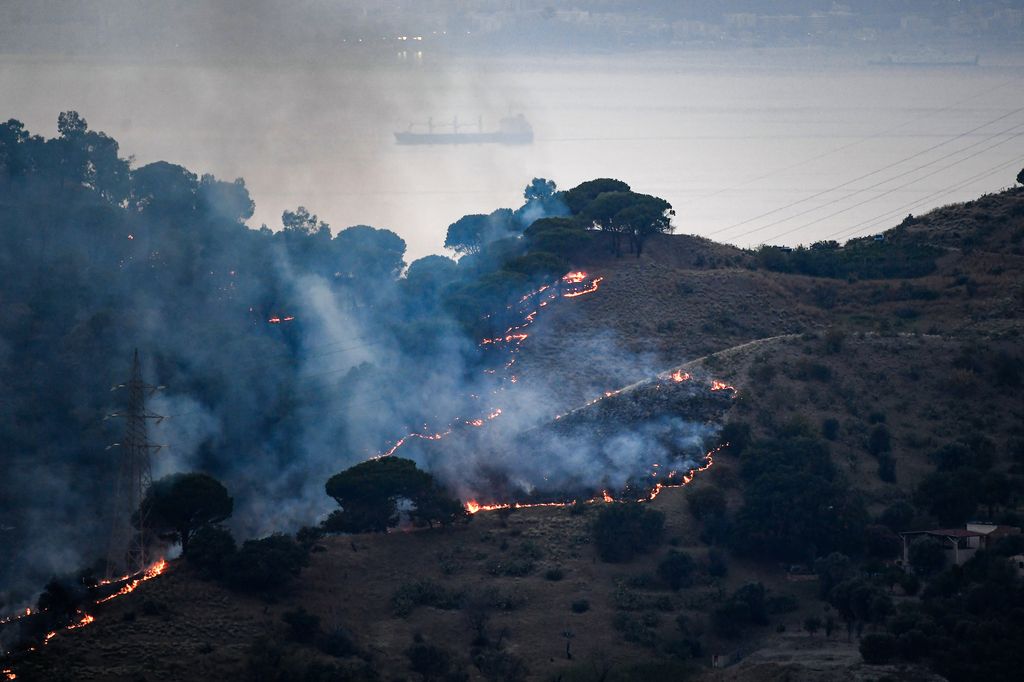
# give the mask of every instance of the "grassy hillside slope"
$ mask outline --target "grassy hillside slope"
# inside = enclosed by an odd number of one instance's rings
[[[730,511],[744,504],[740,460],[725,452],[689,486],[664,490],[649,506],[666,514],[665,544],[622,565],[598,560],[591,525],[603,504],[478,513],[463,527],[324,539],[312,550],[310,565],[291,588],[269,599],[241,596],[202,579],[182,560],[166,574],[102,608],[92,626],[63,633],[17,666],[18,680],[351,679],[650,680],[692,677],[713,680],[933,679],[922,666],[869,666],[861,660],[855,635],[802,632],[806,619],[831,617],[813,577],[794,577],[783,563],[734,554],[701,541],[706,525],[688,511],[688,498],[711,485],[723,491]],[[995,472],[1014,472],[1014,440],[1023,437],[1024,401],[1019,384],[1021,327],[1024,309],[1024,191],[1015,190],[938,210],[887,233],[885,245],[931,245],[940,250],[934,271],[923,277],[895,280],[813,277],[764,269],[756,255],[680,235],[653,238],[642,257],[613,259],[596,250],[586,267],[606,277],[599,292],[541,318],[520,356],[521,377],[527,383],[557,376],[564,404],[575,404],[677,365],[726,379],[739,389],[727,420],[750,425],[755,438],[787,433],[821,437],[827,420],[837,421],[827,440],[832,461],[874,516],[895,502],[907,499],[933,466],[928,455],[969,433],[983,433],[994,445]],[[712,627],[710,612],[745,584],[757,580],[766,588],[769,622],[726,637]],[[290,639],[281,615],[300,607],[319,617],[322,631],[345,630],[354,646],[341,657]],[[416,643],[441,646],[464,677],[411,673],[407,651]],[[692,557],[695,567],[691,585],[673,592],[656,573],[659,562],[676,550]],[[888,430],[895,477],[883,481],[867,440],[880,423]],[[699,656],[677,656],[685,638],[701,639]],[[730,664],[720,671],[709,668],[714,653]],[[626,365],[622,349],[643,359]],[[896,590],[894,603],[912,599]]]

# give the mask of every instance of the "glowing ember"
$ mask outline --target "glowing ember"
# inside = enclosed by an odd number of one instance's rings
[[[573,298],[592,293],[598,290],[600,284],[603,280],[603,277],[599,277],[592,280],[589,286],[585,289],[563,293],[563,297],[568,298]]]
[[[165,559],[161,559],[156,562],[144,570],[141,576],[129,580],[130,576],[126,576],[116,580],[109,580],[101,582],[100,584],[108,584],[122,580],[128,580],[118,591],[96,602],[98,604],[108,602],[115,598],[134,591],[141,583],[151,579],[163,573],[167,567],[167,563]]]
[[[129,581],[116,592],[94,603],[99,604],[109,601],[117,597],[134,591],[138,585],[163,573],[167,567],[167,561],[161,558],[135,577],[129,575],[118,578],[103,580],[97,583],[98,587],[124,581]],[[79,620],[64,627],[64,630],[72,630],[82,628],[94,622],[96,618],[90,614],[78,611]],[[0,674],[4,680],[15,680],[18,676],[10,669],[1,669]],[[60,631],[48,631],[41,642],[43,646],[47,645]],[[32,615],[33,611],[29,608],[21,615],[1,621],[0,623],[5,623]],[[36,651],[37,647],[29,647],[27,651]]]
[[[81,628],[86,626],[90,624],[95,621],[95,617],[90,614],[84,614],[82,618],[78,622],[67,627],[68,630]]]

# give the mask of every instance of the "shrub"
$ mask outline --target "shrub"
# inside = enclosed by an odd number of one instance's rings
[[[489,609],[497,609],[503,611],[510,611],[518,609],[526,603],[526,597],[518,591],[508,591],[502,590],[494,586],[489,586],[471,595],[470,607]]]
[[[312,641],[320,631],[320,618],[314,614],[308,613],[304,608],[300,608],[284,612],[281,619],[288,625],[288,636],[291,640],[304,643],[308,643]]]
[[[859,647],[861,655],[866,663],[874,665],[879,665],[887,663],[892,660],[896,653],[896,641],[894,637],[887,633],[867,634],[862,638]]]
[[[905,501],[900,500],[891,504],[882,512],[878,518],[878,522],[883,525],[896,532],[900,532],[910,527],[914,517],[915,511],[912,505]]]
[[[488,562],[486,569],[489,574],[497,576],[520,577],[524,577],[531,574],[536,569],[536,564],[532,559],[526,558],[516,558],[502,559],[498,558]]]
[[[657,633],[641,619],[627,613],[619,612],[613,617],[613,627],[620,632],[626,641],[649,647],[654,647],[657,643]]]
[[[951,472],[934,472],[926,476],[919,485],[915,493],[915,503],[936,517],[943,526],[950,527],[959,525],[968,519],[975,513],[979,500],[980,477],[976,471],[971,469],[961,469]]]
[[[717,577],[725,577],[728,573],[728,568],[724,553],[715,549],[708,551],[708,564],[707,569],[710,576]]]
[[[882,455],[878,459],[877,473],[880,479],[880,480],[891,483],[896,483],[896,477],[895,460],[892,456],[886,455]]]
[[[358,648],[349,632],[341,628],[335,628],[329,632],[321,634],[316,641],[317,648],[322,652],[330,656],[338,658],[344,658],[358,654]]]
[[[703,520],[709,517],[724,514],[726,510],[726,501],[724,493],[717,487],[706,485],[688,491],[686,498],[690,513],[698,520]]]
[[[799,608],[799,604],[796,598],[791,595],[782,594],[770,596],[765,599],[765,609],[768,614],[775,615],[795,612]]]
[[[849,557],[838,552],[834,552],[815,561],[814,570],[818,577],[819,595],[822,599],[826,599],[834,587],[853,576],[855,572],[853,565]]]
[[[657,568],[658,576],[675,591],[683,587],[689,587],[692,583],[692,578],[695,566],[691,557],[687,554],[672,550],[662,559]]]
[[[846,336],[845,332],[839,329],[831,328],[826,333],[824,337],[824,351],[828,354],[833,355],[838,353],[842,350]]]
[[[544,576],[546,580],[553,581],[559,581],[563,579],[564,575],[564,570],[560,567],[553,567],[546,570]]]
[[[392,596],[392,607],[397,616],[408,616],[417,606],[427,606],[445,610],[455,610],[461,607],[463,599],[463,593],[451,590],[429,580],[423,580],[418,582],[402,584]]]
[[[236,544],[234,539],[229,531],[219,526],[205,526],[196,531],[189,544],[189,551],[186,557],[189,563],[199,568],[201,572],[210,577],[221,577],[224,573],[228,562],[236,551]]]
[[[228,563],[227,579],[233,588],[250,591],[265,591],[283,589],[297,576],[308,562],[308,554],[289,535],[275,534],[263,539],[246,541],[238,552],[233,555]]]
[[[473,657],[473,663],[487,680],[495,682],[523,682],[529,677],[529,668],[522,657],[508,652],[491,649],[480,652]]]
[[[838,438],[840,425],[838,420],[834,418],[827,418],[823,420],[821,430],[822,436],[828,440],[834,441]]]
[[[744,422],[728,422],[722,429],[719,436],[719,443],[724,444],[729,443],[726,452],[737,456],[741,456],[752,440],[751,426]]]
[[[451,656],[448,651],[436,646],[424,643],[415,643],[405,651],[405,655],[409,659],[410,669],[422,675],[427,680],[438,678],[448,673],[451,667]]]
[[[793,378],[804,381],[812,380],[822,382],[829,382],[832,377],[830,368],[824,364],[804,359],[800,359],[796,364],[793,371]]]
[[[580,599],[572,602],[570,607],[573,612],[579,614],[587,612],[590,608],[589,601],[585,599]]]
[[[608,504],[602,508],[593,524],[594,539],[600,559],[609,562],[623,562],[631,560],[636,554],[650,551],[661,543],[664,531],[664,514],[648,509],[637,503]]]
[[[908,556],[910,564],[916,572],[925,575],[932,575],[942,570],[946,563],[946,555],[942,542],[932,537],[926,536],[914,541],[909,547]]]
[[[887,427],[883,424],[877,424],[872,430],[869,435],[867,444],[869,452],[876,457],[884,453],[891,451],[891,436]]]
[[[759,583],[750,583],[740,588],[728,599],[713,611],[711,616],[712,626],[719,635],[725,637],[734,637],[739,635],[745,627],[752,625],[764,625],[768,624],[764,587]]]
[[[865,528],[865,548],[870,556],[882,559],[889,559],[897,557],[902,552],[902,542],[899,536],[886,526],[882,525],[870,525]]]

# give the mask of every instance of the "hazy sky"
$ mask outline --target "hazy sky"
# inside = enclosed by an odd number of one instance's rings
[[[533,176],[549,177],[565,187],[599,175],[617,177],[675,204],[679,229],[745,245],[776,241],[793,242],[878,231],[903,215],[1009,184],[1011,163],[1020,156],[1022,115],[1012,113],[1023,92],[1017,44],[991,27],[1021,21],[1020,2],[978,2],[964,15],[958,3],[849,3],[850,13],[825,2],[639,3],[601,2],[302,2],[285,12],[279,3],[5,2],[0,10],[0,116],[22,119],[35,132],[52,136],[58,111],[76,108],[97,128],[114,136],[139,165],[163,159],[228,179],[245,177],[258,207],[251,224],[279,228],[281,211],[303,205],[337,228],[361,223],[393,229],[406,239],[412,258],[439,251],[447,225],[464,214],[518,205],[522,189]],[[503,115],[524,112],[536,130],[533,146],[401,147],[392,134],[414,122],[459,120],[494,128]],[[573,38],[560,43],[542,30],[553,22]],[[978,56],[978,66],[955,65]],[[644,36],[657,50],[640,49]]]

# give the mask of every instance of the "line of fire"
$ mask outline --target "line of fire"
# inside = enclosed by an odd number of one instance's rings
[[[83,578],[75,594],[64,594],[53,584],[37,606],[0,620],[0,642],[5,642],[0,675],[14,681],[18,675],[10,666],[65,632],[86,627],[102,616],[104,604],[135,591],[143,583],[163,575],[172,565],[165,556],[151,556],[144,520],[135,511],[151,479],[149,454],[160,448],[147,440],[146,420],[162,418],[146,410],[145,398],[159,388],[143,384],[137,352],[129,381],[116,387],[129,389],[127,411],[110,416],[126,418],[124,442],[117,444],[122,452],[114,509],[106,578]],[[539,448],[541,435],[553,431],[569,442],[581,431],[601,434],[611,428],[629,430],[652,414],[678,414],[699,423],[716,424],[737,392],[734,387],[716,379],[697,377],[694,370],[675,368],[627,387],[607,391],[575,410],[553,416],[548,423],[515,436],[513,446],[527,452]],[[496,378],[490,405],[480,415],[456,416],[441,428],[409,432],[371,459],[390,457],[413,443],[433,444],[455,434],[467,436],[506,414],[505,408],[498,406],[502,395],[518,383],[515,367],[519,352],[543,309],[560,300],[574,300],[596,293],[605,278],[574,270],[555,281],[523,295],[503,313],[515,321],[501,333],[479,340],[480,348],[497,350],[499,367],[483,370]],[[728,444],[722,444],[708,451],[680,453],[675,461],[651,462],[650,471],[618,489],[520,489],[495,479],[489,496],[467,496],[463,504],[469,515],[497,510],[654,500],[664,489],[684,486],[714,464],[714,456]],[[274,316],[266,320],[273,325],[294,321],[293,315]]]

